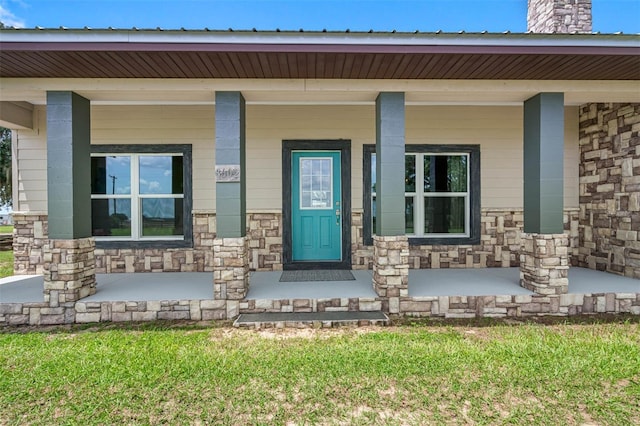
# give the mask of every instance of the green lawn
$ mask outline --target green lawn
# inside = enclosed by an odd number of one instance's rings
[[[623,425],[640,424],[640,328],[637,318],[625,323],[568,324],[560,325],[428,326],[326,330],[284,330],[259,332],[226,328],[172,328],[157,324],[137,326],[99,326],[87,331],[79,328],[54,332],[0,333],[0,425],[109,424],[419,424],[600,424]]]
[[[13,251],[0,251],[0,278],[2,278],[13,275],[13,259],[14,261]]]
[[[12,234],[13,232],[13,225],[0,225],[0,234]]]

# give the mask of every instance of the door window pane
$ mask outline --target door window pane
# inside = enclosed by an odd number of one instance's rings
[[[301,173],[300,180],[300,198],[301,208],[312,209],[321,209],[332,208],[332,158],[300,158],[300,169]]]
[[[92,194],[131,194],[131,160],[129,156],[101,156],[99,157],[91,157],[91,190]]]
[[[183,199],[163,198],[145,198],[141,200],[142,216],[142,236],[163,236],[182,235],[183,231]]]
[[[183,194],[183,164],[181,156],[139,156],[139,190],[140,194]]]
[[[424,206],[425,216],[424,221],[425,227],[424,229],[427,234],[462,234],[466,232],[465,225],[465,197],[424,197]]]
[[[114,198],[112,199],[91,199],[92,209],[91,208],[92,221],[92,236],[110,236],[131,237],[131,200],[127,198]]]
[[[424,192],[467,192],[467,162],[468,157],[465,155],[424,155]]]

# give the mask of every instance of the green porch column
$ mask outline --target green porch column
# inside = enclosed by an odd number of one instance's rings
[[[94,240],[91,236],[91,224],[90,109],[90,101],[70,91],[49,91],[47,95],[47,151],[48,243],[43,247],[44,269],[44,287],[45,299],[51,306],[56,307],[69,302],[74,302],[95,292],[95,275]]]
[[[521,286],[541,294],[559,294],[566,293],[568,289],[568,235],[564,233],[563,221],[564,149],[564,93],[541,93],[525,101],[524,106],[524,218],[523,251],[521,257]]]
[[[90,101],[72,92],[47,92],[47,173],[49,238],[56,239],[73,239],[91,237],[91,216],[86,213],[91,211],[91,196],[90,139]]]
[[[379,94],[376,100],[376,168],[377,179],[376,186],[376,236],[394,236],[405,235],[405,216],[404,212],[405,200],[404,193],[405,181],[405,112],[404,93],[391,92]]]
[[[217,237],[244,237],[246,233],[246,187],[245,164],[245,100],[240,92],[215,92],[215,112],[216,198]]]
[[[541,93],[529,99],[524,104],[524,231],[528,233],[537,233],[550,234],[563,232],[563,187],[564,183],[563,170],[564,148],[564,93]]]
[[[237,91],[215,92],[215,133],[216,215],[216,238],[214,242],[214,299],[241,299],[245,297],[248,290],[249,276],[249,262],[248,241],[246,235],[246,215],[245,128],[245,101],[241,93]]]
[[[384,92],[379,94],[376,100],[376,170],[377,177],[376,188],[376,234],[374,238],[373,277],[373,286],[379,296],[388,299],[388,312],[398,314],[400,297],[408,296],[408,257],[409,253],[408,240],[405,233],[405,97],[403,92]]]

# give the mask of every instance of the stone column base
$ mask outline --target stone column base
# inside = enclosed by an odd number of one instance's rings
[[[249,262],[248,237],[240,237],[238,238],[218,238],[214,239],[214,299],[221,300],[240,300],[245,298],[249,288]]]
[[[373,286],[378,296],[382,297],[391,298],[404,297],[408,296],[409,250],[408,238],[405,236],[373,236],[374,253],[373,258]]]
[[[68,302],[74,302],[95,293],[96,289],[95,268],[95,240],[91,238],[80,238],[82,239],[59,240],[48,240],[43,247],[44,300],[51,306],[55,307]]]
[[[568,252],[569,238],[568,234],[527,234],[523,233],[522,238],[524,246],[520,258],[520,286],[542,295],[563,294],[568,293],[568,275],[569,265]]]

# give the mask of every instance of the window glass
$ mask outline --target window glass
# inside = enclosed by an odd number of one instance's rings
[[[372,210],[371,208],[372,214],[372,235],[376,233],[376,199],[375,195],[373,196],[372,197]]]
[[[405,197],[405,232],[408,234],[415,234],[414,227],[414,197],[412,196],[410,197]]]
[[[91,190],[92,194],[131,194],[131,160],[130,156],[105,156],[103,157],[91,157]]]
[[[467,161],[468,157],[465,155],[424,155],[424,192],[467,192]]]
[[[139,156],[139,194],[183,194],[182,156]]]
[[[130,153],[126,155],[93,155],[91,159],[92,235],[98,237],[109,237],[114,240],[121,239],[139,240],[148,237],[177,236],[184,235],[184,189],[183,156],[173,154],[159,155]]]
[[[97,236],[108,236],[131,237],[131,200],[128,198],[106,198],[104,199],[92,199],[92,208],[91,212],[92,218],[92,235]]]
[[[372,152],[371,157],[371,190],[374,194],[376,191],[376,184],[377,180],[376,179],[377,171],[376,154]]]
[[[416,188],[416,155],[405,155],[405,192],[415,192]]]
[[[461,234],[466,232],[465,225],[465,197],[432,197],[424,197],[424,210],[425,214],[424,221],[424,232],[428,234]]]
[[[163,198],[144,198],[141,200],[142,206],[142,236],[166,236],[181,235],[183,232],[183,199]]]

